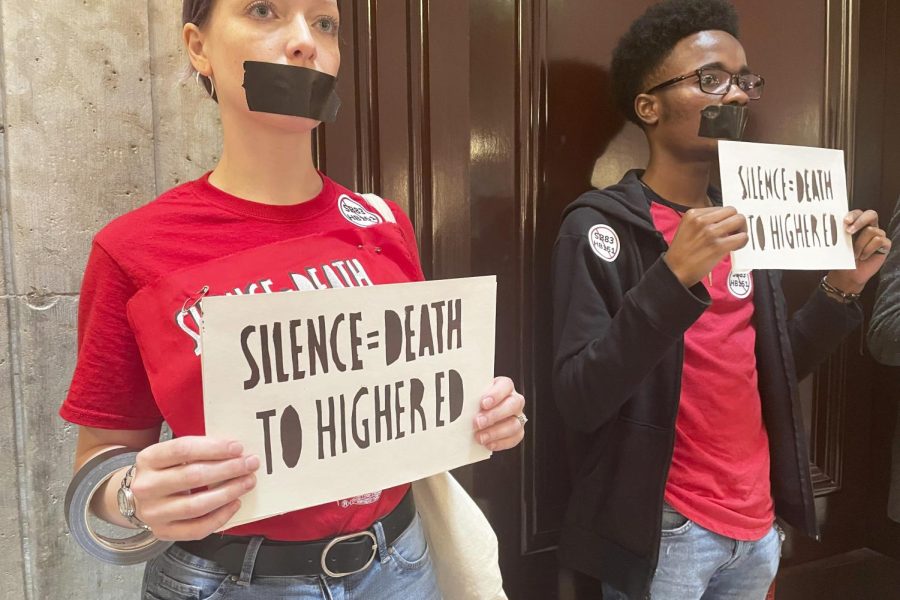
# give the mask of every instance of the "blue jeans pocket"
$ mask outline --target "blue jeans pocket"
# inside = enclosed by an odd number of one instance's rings
[[[202,591],[200,587],[188,584],[173,578],[161,571],[157,571],[153,576],[147,579],[147,585],[144,595],[144,600],[200,600]]]
[[[220,596],[223,589],[230,581],[228,574],[207,561],[194,556],[174,546],[165,553],[148,563],[145,570],[142,596],[143,600],[209,600]],[[199,561],[205,564],[192,564]]]
[[[399,568],[406,570],[417,570],[429,564],[430,560],[427,542],[418,515],[417,515],[408,527],[394,542],[389,549],[389,556]]]
[[[692,527],[693,522],[666,503],[664,506],[662,514],[661,533],[661,537],[669,537],[684,534]]]
[[[148,580],[148,585],[143,597],[147,600],[200,600],[201,596],[201,588],[183,583],[170,577],[164,573],[158,572],[152,580]]]
[[[778,554],[780,559],[783,555],[784,545],[786,538],[786,534],[783,528],[776,523],[772,525],[778,537],[778,543],[779,549]]]

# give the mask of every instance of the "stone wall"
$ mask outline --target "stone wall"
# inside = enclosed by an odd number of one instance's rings
[[[6,309],[0,319],[0,449],[0,572],[4,598],[36,600],[70,598],[137,598],[140,581],[140,569],[107,567],[86,556],[68,536],[62,506],[70,475],[77,428],[64,423],[56,413],[66,393],[76,357],[76,319],[81,277],[93,234],[114,217],[147,202],[179,182],[196,177],[214,164],[221,145],[215,108],[192,79],[184,80],[186,58],[181,45],[180,0],[82,0],[2,0],[0,30],[2,69],[0,140],[0,198],[3,269],[0,275]]]

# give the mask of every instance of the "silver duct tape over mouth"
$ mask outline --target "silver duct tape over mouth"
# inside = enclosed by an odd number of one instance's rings
[[[142,530],[134,535],[124,538],[114,538],[95,532],[91,526],[90,504],[95,493],[116,471],[134,464],[137,452],[128,448],[121,447],[106,451],[91,459],[77,472],[68,488],[65,500],[65,514],[68,527],[73,539],[90,555],[104,562],[117,565],[130,565],[148,561],[162,553],[171,546],[173,542],[158,540],[151,531]]]
[[[745,105],[728,104],[726,105],[713,105],[705,107],[701,112],[701,117],[698,135],[702,137],[741,141],[749,118],[749,108]]]

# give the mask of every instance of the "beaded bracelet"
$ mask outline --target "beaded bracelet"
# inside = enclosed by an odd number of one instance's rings
[[[830,284],[827,280],[827,275],[822,278],[820,285],[824,292],[832,296],[836,296],[840,298],[842,302],[849,304],[850,303],[859,300],[861,296],[859,293],[849,293],[839,289]]]

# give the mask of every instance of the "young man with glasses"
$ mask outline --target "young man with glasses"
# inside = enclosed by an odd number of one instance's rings
[[[806,441],[797,392],[798,380],[812,371],[862,320],[856,297],[880,266],[889,245],[873,211],[852,211],[844,224],[855,237],[857,269],[830,272],[801,309],[788,319],[778,272],[735,273],[731,269],[729,253],[747,244],[746,219],[731,208],[722,208],[720,193],[709,185],[717,154],[717,140],[697,134],[739,138],[750,101],[761,97],[765,81],[749,69],[732,6],[726,0],[668,0],[649,9],[620,41],[613,58],[612,82],[621,110],[645,132],[651,152],[647,169],[628,172],[618,185],[586,193],[568,207],[554,250],[554,396],[568,427],[575,471],[573,488],[559,546],[561,564],[602,581],[603,598],[655,598],[667,600],[729,598],[762,600],[776,573],[782,539],[774,521],[776,514],[805,534],[817,536]]]

